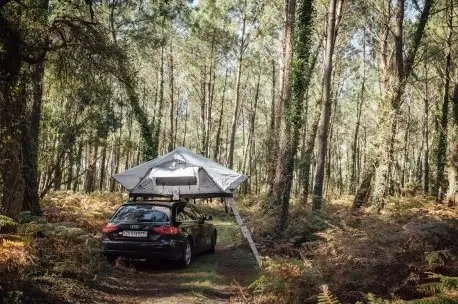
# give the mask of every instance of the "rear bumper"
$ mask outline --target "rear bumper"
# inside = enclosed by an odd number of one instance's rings
[[[179,259],[183,253],[184,242],[181,240],[163,240],[156,242],[128,241],[119,241],[104,239],[102,242],[102,253],[108,256],[118,256],[142,258],[159,258],[175,260]]]

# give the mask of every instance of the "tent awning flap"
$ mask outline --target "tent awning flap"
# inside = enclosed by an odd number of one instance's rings
[[[137,166],[115,175],[113,177],[127,189],[133,195],[153,195],[170,196],[177,192],[183,196],[214,196],[231,194],[234,189],[247,179],[247,176],[238,173],[215,162],[181,147],[163,156]],[[155,178],[162,179],[162,183],[157,183]],[[188,182],[195,179],[195,183]]]

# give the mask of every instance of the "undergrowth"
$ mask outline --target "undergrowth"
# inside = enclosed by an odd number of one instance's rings
[[[256,212],[252,213],[250,224],[262,255],[270,257],[264,259],[260,278],[250,286],[246,302],[255,303],[431,303],[458,303],[458,209],[436,204],[427,199],[412,197],[411,198],[393,199],[382,215],[374,215],[368,210],[362,210],[357,213],[350,212],[351,197],[330,203],[322,212],[313,213],[298,205],[293,205],[287,229],[281,237],[276,236],[275,226],[276,214],[268,215]]]
[[[263,212],[261,207],[263,199],[259,197],[247,197],[236,201],[263,257],[263,264],[258,278],[246,289],[240,288],[241,295],[233,299],[237,303],[281,304],[310,303],[344,304],[349,303],[458,303],[458,209],[436,204],[429,200],[415,197],[392,200],[381,215],[375,215],[364,209],[356,213],[350,212],[351,197],[329,203],[322,212],[312,212],[297,203],[293,203],[287,228],[282,235],[275,231],[277,215]],[[113,194],[93,195],[74,194],[68,191],[49,194],[43,201],[43,217],[35,217],[25,213],[18,223],[6,217],[0,217],[0,267],[0,297],[4,303],[86,303],[94,291],[91,287],[101,275],[109,275],[112,268],[102,258],[99,251],[100,229],[116,207],[124,200],[122,196]],[[227,245],[240,234],[236,226],[219,227],[220,237],[227,240]],[[221,207],[219,200],[200,205],[206,213],[211,214]],[[233,216],[228,213],[221,218]]]
[[[15,234],[0,234],[0,297],[4,303],[85,303],[90,296],[89,285],[97,280],[100,275],[107,274],[111,271],[111,267],[103,258],[100,253],[100,231],[106,220],[113,211],[123,200],[122,195],[106,194],[99,194],[89,195],[66,192],[56,192],[47,196],[42,203],[43,209],[43,217],[38,217],[25,213],[18,223],[4,217],[0,217],[0,226],[14,227]]]

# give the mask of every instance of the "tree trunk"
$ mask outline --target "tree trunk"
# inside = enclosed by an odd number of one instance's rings
[[[303,193],[302,196],[303,203],[306,203],[309,193],[309,189],[312,183],[310,183],[310,172],[312,164],[312,160],[316,137],[318,129],[318,125],[320,120],[320,115],[321,117],[319,110],[315,115],[310,128],[308,137],[306,143],[306,148],[303,155],[302,160],[303,171],[301,180],[302,180]],[[320,102],[317,106],[321,106]]]
[[[206,149],[206,144],[207,146],[206,139],[206,129],[207,125],[206,120],[206,116],[207,98],[206,100],[207,92],[207,87],[206,83],[207,73],[207,67],[205,64],[202,71],[201,69],[200,75],[201,73],[200,90],[200,117],[201,121],[200,122],[200,126],[197,130],[198,135],[202,131],[201,140],[201,145],[200,150],[202,154],[206,154],[204,152]]]
[[[14,28],[0,13],[0,46],[2,50],[2,56],[0,56],[0,111],[1,115],[0,124],[0,137],[2,140],[0,147],[0,171],[2,183],[2,203],[0,212],[17,220],[23,204],[25,183],[21,170],[23,163],[23,158],[21,146],[21,135],[19,129],[23,122],[22,120],[25,109],[23,101],[18,98],[16,90],[17,88],[21,66],[20,56],[21,52],[21,38]]]
[[[453,105],[453,126],[451,134],[450,145],[450,153],[448,171],[448,181],[449,185],[447,195],[447,200],[448,206],[455,206],[456,204],[457,179],[458,169],[458,69],[457,71],[456,82],[452,99]],[[453,8],[453,1],[450,1],[451,5],[451,8]]]
[[[72,188],[72,183],[74,175],[74,169],[73,171],[74,163],[74,158],[75,148],[73,145],[70,149],[68,156],[68,164],[67,175],[66,190],[71,190]]]
[[[410,133],[411,115],[411,108],[410,101],[408,105],[406,128],[405,126],[404,137],[404,138],[403,159],[401,177],[401,188],[405,188],[406,170],[407,164],[409,161],[409,155],[408,151],[409,147],[409,142],[410,136],[409,138]]]
[[[90,193],[94,191],[95,190],[96,176],[96,169],[98,150],[98,148],[99,144],[97,140],[93,145],[89,145],[87,153],[87,160],[89,163],[89,165],[86,171],[85,182],[85,191],[86,193]]]
[[[174,131],[175,129],[174,124],[175,120],[174,116],[175,112],[174,89],[174,64],[173,51],[172,42],[170,45],[169,64],[170,76],[170,115],[169,113],[170,121],[170,126],[169,137],[168,150],[169,152],[175,149],[175,144],[174,140],[175,138]]]
[[[107,147],[107,143],[105,140],[103,143],[102,154],[102,158],[100,166],[100,174],[99,187],[98,185],[99,191],[101,191],[105,190],[105,186],[106,170],[106,161]]]
[[[38,149],[39,131],[41,115],[41,110],[43,90],[44,63],[39,63],[32,67],[31,79],[32,85],[32,89],[31,96],[26,115],[27,119],[23,133],[22,150],[24,159],[23,170],[23,175],[25,183],[23,209],[29,211],[34,215],[41,215],[41,210],[39,197],[38,180]]]
[[[164,104],[164,84],[165,80],[164,73],[164,46],[161,46],[161,53],[160,76],[159,99],[159,107],[158,111],[155,115],[157,119],[156,123],[154,127],[155,132],[154,135],[154,155],[153,159],[157,157],[159,153],[159,143],[162,125],[162,121]]]
[[[318,128],[318,134],[317,143],[318,147],[317,152],[317,160],[315,174],[315,180],[312,199],[312,209],[317,210],[321,209],[323,200],[323,191],[324,173],[326,161],[326,156],[328,141],[329,126],[332,104],[331,94],[332,84],[332,61],[335,43],[335,30],[336,22],[337,0],[330,0],[329,3],[325,52],[324,66],[323,87],[323,101],[320,120]]]
[[[253,102],[251,106],[249,117],[249,131],[246,149],[245,148],[245,153],[242,168],[242,172],[243,172],[250,176],[251,175],[253,154],[254,147],[255,126],[259,95],[261,74],[261,71],[259,71],[258,77],[256,85],[255,94]],[[242,189],[244,194],[248,194],[250,190],[251,186],[251,180],[247,180],[244,184]],[[248,162],[249,171],[246,167]]]
[[[222,128],[223,124],[224,110],[225,99],[227,82],[228,73],[228,69],[226,68],[225,78],[223,87],[221,103],[220,108],[220,113],[218,121],[218,125],[215,142],[215,147],[213,155],[213,159],[217,161],[221,160],[220,159],[220,155],[221,137]]]
[[[238,59],[237,64],[236,89],[235,94],[235,104],[232,118],[230,138],[229,144],[228,167],[232,169],[233,167],[233,163],[235,143],[235,138],[237,123],[241,97],[241,79],[243,63],[243,58],[245,47],[245,39],[246,19],[244,18],[242,23],[241,40]]]
[[[425,27],[429,18],[432,2],[432,0],[426,0],[423,10],[419,18],[413,37],[412,44],[404,61],[403,48],[404,44],[403,33],[404,9],[404,0],[397,0],[395,10],[395,28],[390,28],[392,13],[392,2],[388,1],[384,10],[385,18],[381,21],[380,58],[382,90],[384,93],[382,100],[382,104],[379,110],[380,114],[379,129],[375,143],[378,148],[369,151],[369,158],[365,163],[365,168],[362,180],[353,203],[353,208],[358,208],[368,200],[370,188],[373,188],[373,205],[375,212],[379,212],[384,206],[385,200],[390,184],[391,174],[391,170],[394,154],[394,143],[397,127],[397,121],[399,117],[399,112],[406,83],[412,71],[415,58],[423,36]],[[394,55],[395,62],[392,62],[393,57],[390,52],[389,37],[392,32],[394,39]],[[374,187],[371,186],[372,177],[375,176]]]
[[[293,53],[294,31],[296,4],[296,0],[285,0],[285,13],[286,17],[284,29],[283,46],[283,51],[282,56],[283,60],[283,64],[279,79],[280,87],[280,91],[277,97],[277,104],[282,105],[279,107],[280,113],[276,113],[281,117],[279,128],[278,140],[278,152],[277,156],[275,176],[272,187],[271,205],[279,210],[279,214],[277,226],[280,231],[283,231],[286,226],[289,208],[289,201],[294,160],[291,154],[291,141],[292,137],[291,130],[291,123],[287,116],[291,105],[292,81],[292,65]]]
[[[448,118],[450,94],[450,76],[452,60],[451,59],[451,54],[453,27],[453,1],[450,1],[452,7],[447,7],[446,11],[446,15],[448,28],[446,40],[446,58],[445,63],[444,86],[442,110],[442,113],[439,131],[439,137],[436,162],[436,177],[434,189],[435,191],[436,202],[441,202],[445,194],[446,188],[445,168],[447,156],[447,138]]]
[[[355,127],[352,146],[351,153],[351,161],[352,159],[351,168],[350,186],[349,193],[351,194],[355,193],[357,184],[358,183],[356,171],[357,163],[357,147],[359,136],[359,131],[361,120],[362,109],[365,97],[365,90],[366,70],[365,66],[366,60],[366,30],[364,27],[363,42],[363,55],[362,76],[360,98],[357,102],[357,119]]]
[[[425,84],[424,112],[423,119],[423,136],[424,140],[423,149],[423,193],[428,196],[429,192],[429,96],[428,81],[429,83],[427,69],[425,64],[425,75],[426,79]]]
[[[267,173],[268,183],[269,189],[272,189],[276,166],[275,162],[277,157],[278,141],[277,136],[268,136],[266,141],[266,145],[268,153],[266,154],[267,168]],[[272,82],[271,101],[270,122],[268,130],[270,134],[276,134],[276,126],[278,126],[277,117],[278,117],[277,110],[277,106],[276,102],[278,98],[276,98],[277,93],[276,90],[276,62],[272,59]]]
[[[310,173],[312,162],[311,164],[313,153],[320,116],[321,99],[319,99],[316,104],[314,114],[310,128],[307,134],[304,134],[305,140],[303,149],[303,153],[301,155],[301,173],[300,178],[302,186],[302,203],[307,203],[309,192],[310,184]],[[317,48],[313,59],[308,69],[308,74],[306,78],[309,82],[314,72],[319,53],[320,53],[323,41],[322,38]],[[308,118],[306,119],[304,125],[306,127]],[[308,113],[308,105],[306,109]],[[308,93],[308,87],[307,90]]]

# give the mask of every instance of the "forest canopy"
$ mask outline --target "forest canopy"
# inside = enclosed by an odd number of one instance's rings
[[[291,193],[306,202],[311,194],[315,209],[320,209],[324,200],[344,194],[355,195],[354,209],[370,200],[376,212],[382,210],[388,196],[412,192],[435,196],[437,201],[447,200],[453,205],[455,192],[455,126],[454,31],[455,4],[451,1],[329,1],[258,1],[254,0],[194,1],[1,1],[2,137],[2,211],[16,219],[21,210],[39,211],[39,198],[52,190],[97,191],[115,191],[120,189],[109,176],[178,147],[185,146],[251,177],[242,193],[271,194],[266,208],[279,208],[286,220]]]

